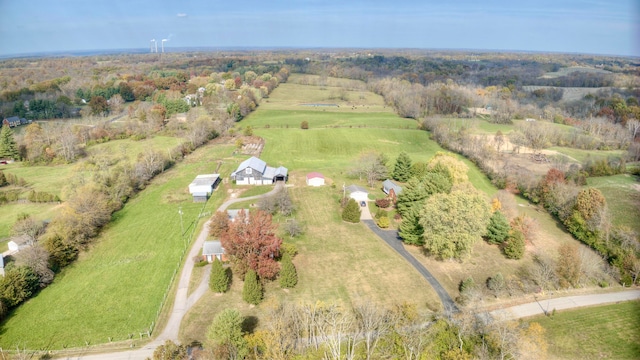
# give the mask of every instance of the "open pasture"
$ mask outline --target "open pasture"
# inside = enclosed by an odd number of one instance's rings
[[[528,318],[527,322],[539,322],[546,330],[546,338],[549,345],[548,351],[552,358],[565,359],[637,359],[640,352],[640,301],[631,301],[623,303],[584,308],[559,312],[551,317],[539,316]]]
[[[91,344],[108,342],[110,337],[115,341],[127,340],[130,333],[138,336],[139,332],[146,332],[157,319],[159,310],[174,273],[180,269],[183,259],[182,254],[192,234],[198,231],[206,217],[197,218],[201,212],[208,213],[217,208],[226,194],[222,187],[206,204],[193,203],[186,187],[197,174],[213,171],[216,161],[232,153],[232,146],[210,145],[200,149],[182,163],[158,176],[148,188],[129,201],[124,208],[113,215],[113,220],[95,241],[89,251],[82,253],[79,260],[59,274],[52,285],[14,311],[1,327],[0,347],[7,348],[18,346],[34,349],[43,347],[60,348],[64,346],[84,346],[86,340]],[[181,207],[184,214],[183,219],[186,236],[184,241],[180,236],[181,223],[178,211]],[[235,164],[223,164],[223,172],[228,173]]]
[[[636,176],[625,174],[601,177],[591,177],[587,179],[588,186],[594,187],[600,190],[605,197],[614,224],[618,226],[625,226],[633,230],[637,233],[640,233],[640,182]]]

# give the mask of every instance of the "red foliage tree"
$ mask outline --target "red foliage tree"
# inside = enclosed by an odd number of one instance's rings
[[[221,243],[232,262],[236,271],[242,276],[250,269],[256,271],[260,278],[267,279],[274,279],[278,273],[279,267],[276,259],[279,255],[282,240],[275,235],[276,226],[272,224],[272,215],[263,211],[252,212],[250,217],[245,211],[240,211],[236,219],[231,223],[226,231],[220,235]]]

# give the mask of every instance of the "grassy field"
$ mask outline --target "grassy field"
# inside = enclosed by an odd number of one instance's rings
[[[549,345],[549,357],[560,359],[637,359],[640,355],[640,301],[629,302],[558,312],[552,317],[539,316],[527,319],[527,321],[540,323],[546,330],[546,338]]]
[[[548,150],[553,150],[568,156],[576,160],[581,163],[584,163],[588,160],[595,160],[606,159],[610,157],[618,158],[624,155],[625,152],[621,150],[612,150],[608,151],[600,150],[595,151],[563,147],[552,147]]]
[[[615,225],[628,227],[636,231],[636,233],[640,233],[640,183],[638,177],[626,174],[602,177],[591,177],[587,179],[588,186],[594,187],[600,190],[606,199],[613,222]]]
[[[89,251],[82,254],[79,260],[59,274],[54,283],[17,309],[0,327],[0,346],[7,348],[18,346],[30,348],[74,346],[84,346],[86,340],[91,344],[108,342],[110,336],[116,341],[127,339],[128,335],[146,331],[157,318],[159,309],[166,290],[175,271],[179,270],[185,243],[180,237],[180,220],[178,209],[182,207],[185,230],[189,233],[201,225],[204,219],[197,219],[200,211],[213,211],[226,195],[225,190],[217,191],[204,208],[202,204],[192,203],[186,187],[196,174],[211,170],[209,164],[232,153],[232,146],[205,146],[183,162],[155,179],[152,185],[132,199],[122,210],[114,214],[114,219],[104,231]],[[235,162],[223,164],[223,171],[228,172],[235,166]]]
[[[182,329],[181,341],[203,340],[206,330],[216,313],[228,307],[238,308],[245,316],[261,316],[270,302],[283,301],[298,304],[320,301],[341,303],[347,305],[351,302],[369,301],[389,306],[407,301],[418,305],[422,309],[439,309],[440,303],[435,293],[425,280],[413,268],[362,224],[347,224],[340,219],[338,202],[341,192],[330,187],[310,188],[296,184],[290,190],[297,209],[295,217],[305,224],[306,234],[293,240],[283,234],[284,241],[297,245],[299,253],[294,259],[299,275],[298,286],[288,291],[279,290],[277,282],[269,284],[266,293],[266,304],[253,308],[241,300],[242,280],[234,276],[231,292],[220,296],[209,293],[190,311],[184,323],[189,325]]]
[[[133,160],[146,149],[168,150],[180,143],[183,139],[171,137],[157,136],[145,140],[135,141],[127,139],[123,140],[115,140],[92,146],[86,149],[87,156],[75,163],[51,166],[24,166],[20,163],[16,163],[5,165],[1,168],[4,172],[13,174],[27,181],[30,189],[38,191],[42,191],[58,195],[64,199],[64,187],[76,176],[90,176],[90,167],[85,163],[95,157],[105,156],[122,158]]]

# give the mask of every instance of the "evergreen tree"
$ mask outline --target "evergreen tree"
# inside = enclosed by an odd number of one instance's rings
[[[295,266],[292,262],[291,256],[288,254],[286,252],[282,259],[281,269],[280,276],[279,280],[281,288],[292,288],[296,285],[298,280],[297,273]]]
[[[217,314],[208,329],[207,333],[207,337],[212,343],[214,352],[221,356],[216,358],[234,359],[244,359],[249,352],[249,348],[247,342],[242,333],[242,327],[243,319],[239,311],[235,309],[225,309]]]
[[[424,240],[423,236],[424,230],[422,226],[419,221],[419,206],[414,206],[407,211],[403,217],[402,221],[399,227],[399,235],[403,240],[405,244],[416,245],[424,245]]]
[[[226,270],[223,266],[221,261],[216,258],[212,264],[211,273],[209,281],[209,285],[212,291],[219,293],[223,293],[228,290],[229,282],[229,278],[227,274]]]
[[[392,175],[393,179],[402,182],[407,182],[411,177],[412,163],[411,159],[405,152],[401,152],[398,156],[396,160],[395,166]]]
[[[504,242],[509,234],[510,229],[510,225],[506,217],[499,211],[495,211],[492,215],[489,221],[487,228],[487,232],[485,236],[487,240],[490,244],[500,244]]]
[[[19,156],[17,145],[14,138],[14,134],[12,130],[8,125],[4,125],[0,133],[0,159],[18,159],[18,154]]]
[[[396,205],[399,213],[403,216],[414,206],[422,207],[425,199],[436,193],[449,193],[452,186],[452,182],[447,176],[447,175],[440,172],[430,172],[421,178],[411,178],[403,188],[403,191],[398,196]]]
[[[342,219],[345,221],[353,223],[358,223],[360,220],[360,215],[361,211],[359,206],[357,202],[353,199],[349,199],[349,200],[343,211],[342,215]]]
[[[261,285],[257,277],[256,272],[250,269],[247,272],[245,276],[243,289],[242,296],[243,300],[251,304],[256,305],[260,303],[263,298],[263,290]]]
[[[524,255],[525,249],[525,245],[524,236],[521,232],[516,230],[512,230],[507,240],[505,241],[503,251],[506,257],[510,259],[521,259]]]

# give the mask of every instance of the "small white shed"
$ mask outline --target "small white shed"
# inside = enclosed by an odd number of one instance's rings
[[[195,179],[189,185],[189,192],[193,197],[195,201],[206,201],[213,191],[220,180],[219,174],[205,174],[203,175],[197,175]]]
[[[8,243],[8,249],[12,252],[17,252],[26,247],[30,246],[32,241],[30,237],[26,235],[22,235],[24,236],[17,236],[12,238]]]
[[[317,172],[311,172],[313,173],[309,173],[306,177],[306,182],[308,186],[321,186],[325,185],[325,179],[323,175],[321,173]]]
[[[359,202],[364,201],[368,201],[368,192],[365,188],[355,185],[349,185],[351,186],[347,186],[345,190],[349,197]]]

